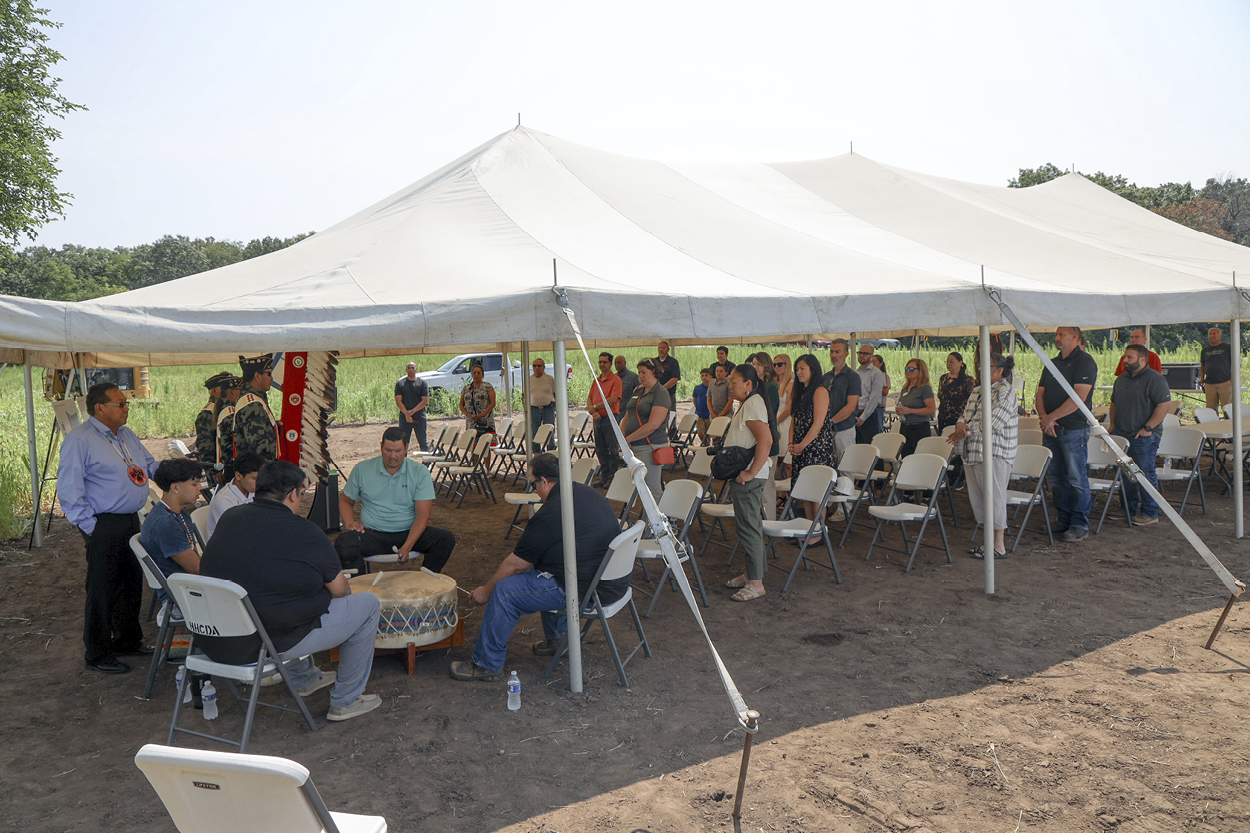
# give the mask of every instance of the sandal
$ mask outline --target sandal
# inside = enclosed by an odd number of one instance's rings
[[[978,547],[972,554],[972,558],[979,560],[984,560],[985,557],[983,547]],[[1008,553],[995,551],[994,556],[995,560],[1003,560],[1009,557]]]
[[[747,586],[747,582],[748,580],[745,574],[740,575],[740,576],[733,578],[726,582],[724,586],[728,588],[742,588]]]
[[[745,585],[736,593],[732,594],[730,598],[735,601],[743,602],[753,600],[761,597],[766,594],[766,590],[757,590],[749,585]]]

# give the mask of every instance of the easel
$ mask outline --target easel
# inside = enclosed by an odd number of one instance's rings
[[[28,550],[33,549],[35,528],[38,524],[38,508],[41,504],[45,484],[57,479],[55,473],[49,475],[48,470],[61,434],[67,434],[87,419],[85,393],[77,398],[71,396],[76,379],[81,390],[85,384],[85,372],[75,366],[66,385],[65,398],[52,401],[54,416],[42,473],[35,497],[35,523],[32,527]],[[50,533],[55,507],[50,507],[45,530]]]

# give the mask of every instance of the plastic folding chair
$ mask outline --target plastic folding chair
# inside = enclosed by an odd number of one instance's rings
[[[1182,423],[1179,416],[1173,413],[1170,413],[1165,415],[1161,424],[1162,428],[1166,431],[1167,428],[1180,427]]]
[[[622,505],[618,516],[622,529],[627,529],[629,525],[629,516],[637,500],[637,490],[632,480],[631,474],[627,468],[623,467],[614,472],[605,496],[609,502]]]
[[[518,448],[511,451],[503,451],[496,455],[500,460],[495,469],[495,476],[502,478],[512,476],[514,485],[526,476],[525,468],[527,456],[526,449],[518,444]],[[555,426],[548,423],[544,423],[538,427],[532,442],[540,448],[544,448],[548,445],[555,430]]]
[[[1026,485],[1033,483],[1032,491],[1007,489],[1005,496],[1007,508],[1013,510],[1008,522],[1007,534],[1011,529],[1012,523],[1019,514],[1021,508],[1025,508],[1025,515],[1019,524],[1010,552],[1014,553],[1026,528],[1034,507],[1040,507],[1044,530],[1029,530],[1040,534],[1044,531],[1052,546],[1054,542],[1046,495],[1046,476],[1052,457],[1052,452],[1044,446],[1019,446],[1009,479],[1023,480]],[[972,540],[975,541],[980,524],[974,526]]]
[[[1156,468],[1156,474],[1161,487],[1166,482],[1174,485],[1180,482],[1186,482],[1186,489],[1177,512],[1183,513],[1195,482],[1198,487],[1203,515],[1207,514],[1205,491],[1200,471],[1200,459],[1206,436],[1200,429],[1174,426],[1165,428],[1158,449],[1158,456],[1165,458],[1165,466]],[[1190,464],[1185,468],[1173,468],[1171,464],[1176,460]],[[1167,426],[1166,416],[1163,424]]]
[[[710,421],[707,433],[709,440],[722,440],[729,427],[731,420],[731,416],[719,416],[714,418]]]
[[[142,696],[144,700],[150,699],[157,672],[167,664],[176,626],[183,624],[183,618],[174,603],[165,577],[140,542],[140,534],[133,534],[129,541],[130,547],[139,562],[153,599],[157,599],[160,592],[164,592],[165,598],[155,617],[159,627],[156,649],[152,655],[149,669]]]
[[[447,474],[447,469],[454,466],[460,466],[467,463],[476,438],[474,431],[464,430],[459,432],[457,437],[444,459],[430,462],[427,466],[431,473],[436,493],[447,487],[450,492],[450,478]]]
[[[145,744],[138,752],[134,760],[162,801],[179,833],[215,833],[224,829],[241,833],[387,833],[387,823],[383,817],[331,812],[326,807],[304,766],[283,758]]]
[[[194,653],[194,636],[184,666],[187,671],[224,679],[233,697],[246,710],[241,741],[178,727],[184,696],[193,674],[186,673],[179,689],[167,741],[173,747],[176,734],[180,732],[237,746],[240,752],[246,752],[258,705],[301,715],[314,733],[318,727],[294,684],[289,677],[270,638],[244,589],[235,582],[181,573],[168,577],[167,582],[171,594],[182,613],[188,630],[192,633],[226,637],[258,636],[261,643],[255,664],[237,665],[215,662],[206,655]],[[258,701],[262,680],[279,673],[298,709]],[[246,704],[239,694],[237,682],[248,682],[253,686]]]
[[[409,452],[410,456],[419,462],[429,464],[445,458],[445,440],[450,440],[450,435],[457,430],[452,423],[443,423],[435,429],[435,433],[428,441],[429,450],[423,451],[418,448]]]
[[[949,464],[953,451],[953,445],[947,442],[946,438],[939,436],[922,438],[917,444],[916,453],[929,453],[943,458]],[[944,481],[944,489],[951,515],[952,525],[958,528],[958,521],[953,489],[950,478],[946,477]]]
[[[171,459],[182,458],[187,458],[191,456],[191,451],[181,439],[173,439],[167,445],[167,451]]]
[[[797,573],[800,564],[810,571],[811,565],[826,566],[807,557],[808,541],[812,536],[820,536],[825,546],[830,559],[830,567],[839,585],[841,580],[828,529],[824,523],[825,508],[828,503],[836,481],[837,473],[831,466],[812,465],[803,468],[792,488],[783,511],[783,516],[788,516],[789,520],[763,521],[763,530],[769,541],[769,552],[776,558],[775,542],[777,538],[796,539],[801,538],[798,556],[790,569],[781,593],[787,592]],[[806,501],[818,504],[813,519],[793,517],[794,501]],[[768,565],[785,570],[770,559]]]
[[[1194,409],[1193,415],[1196,423],[1202,424],[1203,423],[1215,422],[1220,420],[1220,415],[1215,409],[1203,407],[1199,407]]]
[[[898,522],[902,533],[904,549],[882,548],[910,555],[904,573],[910,572],[921,545],[936,549],[936,545],[923,544],[923,536],[931,520],[937,521],[948,563],[953,563],[941,513],[936,506],[947,466],[945,460],[933,454],[913,454],[903,460],[895,477],[887,505],[871,505],[867,511],[877,519],[877,526],[865,560],[870,559],[878,539],[884,540],[884,527],[887,522]],[[929,502],[925,505],[905,502],[894,503],[899,491],[930,492]],[[921,525],[913,546],[907,539],[906,522],[920,521]]]
[[[1029,428],[1022,428],[1018,430],[1018,446],[1043,446],[1043,431],[1039,428],[1035,429]]]
[[[669,518],[678,528],[676,547],[679,563],[690,563],[705,608],[710,605],[696,560],[692,557],[693,550],[689,542],[691,528],[701,502],[702,488],[696,481],[684,479],[669,481],[664,487],[658,506],[660,512]],[[652,616],[665,582],[670,577],[670,568],[664,558],[659,543],[654,540],[642,541],[636,554],[644,569],[644,575],[648,575],[646,561],[658,558],[665,563],[664,570],[657,584],[645,618]]]
[[[570,421],[570,437],[572,442],[570,455],[575,458],[586,455],[593,455],[595,451],[595,445],[593,435],[593,429],[589,412],[582,412],[571,416]],[[588,428],[591,433],[587,436]]]
[[[1035,416],[1018,416],[1018,431],[1029,430],[1041,431],[1041,422],[1039,417]]]
[[[688,455],[698,452],[692,445],[697,428],[697,415],[691,410],[680,418],[675,429],[676,438],[670,441],[682,465],[687,468],[689,464]]]
[[[1097,471],[1104,475],[1110,472],[1110,477],[1089,476],[1089,484],[1094,503],[1091,507],[1091,516],[1096,506],[1099,495],[1106,495],[1098,524],[1094,530],[1095,534],[1100,533],[1114,495],[1119,494],[1127,526],[1131,528],[1132,523],[1127,511],[1128,504],[1124,473],[1117,458],[1108,448],[1102,438],[1091,436],[1087,445],[1087,455],[1088,467],[1092,475]],[[1123,437],[1111,435],[1107,437],[1123,451],[1127,448],[1128,440]]]
[[[207,526],[209,514],[209,506],[201,506],[191,512],[191,518],[197,539],[198,547],[201,553],[206,545],[209,535],[208,536]]]
[[[493,503],[498,503],[492,488],[490,474],[487,465],[487,456],[496,435],[492,433],[486,433],[479,436],[475,442],[468,458],[462,465],[454,465],[446,467],[448,482],[448,499],[460,498],[456,504],[457,509],[461,506],[466,495],[475,488],[484,496],[489,496]]]
[[[839,549],[844,546],[861,506],[866,503],[871,505],[875,502],[873,492],[874,484],[889,477],[886,472],[877,470],[878,451],[875,445],[866,443],[852,445],[846,449],[839,464],[838,473],[851,478],[857,489],[853,500],[845,501],[843,508],[846,518],[846,525],[839,544]],[[845,504],[850,503],[849,510]]]
[[[647,525],[639,520],[629,529],[624,531],[611,542],[607,552],[589,586],[586,596],[582,601],[580,639],[583,645],[588,632],[597,620],[600,624],[622,687],[630,687],[624,668],[641,648],[647,658],[652,655],[639,615],[633,600],[633,587],[627,586],[623,595],[615,601],[605,604],[601,600],[598,589],[601,582],[619,579],[631,574],[641,537]],[[622,660],[611,631],[608,620],[628,606],[640,642]],[[559,644],[543,678],[544,682],[550,679],[558,663],[568,653],[568,634]]]

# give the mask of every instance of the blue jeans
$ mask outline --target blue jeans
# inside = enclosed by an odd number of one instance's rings
[[[1153,434],[1145,438],[1134,437],[1130,439],[1127,449],[1128,455],[1133,459],[1155,489],[1160,488],[1156,473],[1156,460],[1160,437]],[[1158,518],[1160,508],[1150,495],[1141,489],[1134,478],[1126,476],[1125,483],[1128,506],[1127,511],[1130,516],[1139,514],[1152,518]]]
[[[1053,453],[1048,476],[1051,487],[1054,506],[1057,512],[1057,526],[1063,528],[1088,529],[1091,498],[1088,476],[1088,444],[1090,429],[1086,427],[1078,429],[1067,429],[1062,435],[1055,437],[1043,434],[1043,445]]]
[[[562,611],[566,603],[565,590],[552,578],[548,578],[533,569],[525,573],[503,578],[497,583],[486,607],[479,635],[471,659],[479,667],[492,671],[503,671],[505,663],[508,641],[521,616],[537,612],[541,613],[545,638],[549,641],[559,640],[564,636],[568,618],[562,613],[549,613],[554,610]]]
[[[545,424],[556,425],[555,415],[556,407],[554,402],[546,406],[530,406],[531,420],[531,441],[536,433],[540,425]],[[535,445],[533,449],[534,453],[539,453],[545,450]],[[553,441],[555,436],[553,433]]]

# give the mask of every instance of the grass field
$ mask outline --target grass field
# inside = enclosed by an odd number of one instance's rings
[[[0,540],[23,534],[28,527],[31,505],[22,375],[21,367],[8,367],[0,376]],[[436,369],[454,354],[348,360],[340,363],[338,370],[339,403],[336,422],[355,423],[395,420],[394,385],[410,359],[423,371]],[[139,400],[131,409],[129,426],[141,436],[187,436],[206,397],[202,380],[225,367],[207,366],[151,369],[152,400]],[[677,388],[678,400],[688,400],[699,379],[697,369],[715,362],[715,347],[678,347],[674,352],[682,366],[683,378]],[[37,443],[42,467],[52,420],[51,408],[42,398],[42,370],[35,371]],[[593,372],[574,347],[567,352],[574,370],[569,393],[573,404],[585,403]],[[1017,348],[1017,374],[1023,374],[1030,399],[1042,369],[1039,358]],[[912,352],[901,348],[880,350],[896,390],[902,383],[902,368]],[[794,359],[805,352],[800,345],[734,346],[729,358],[737,362],[753,351],[786,352]],[[1122,350],[1092,350],[1100,368],[1099,384],[1109,384]],[[934,380],[945,371],[946,350],[921,349],[919,356],[927,362]],[[1164,362],[1197,362],[1202,346],[1194,344],[1160,355]],[[632,369],[638,359],[654,355],[653,348],[627,348],[617,351],[625,355]],[[431,415],[454,413],[455,402],[438,402],[431,405]],[[819,349],[815,352],[824,369],[829,369],[828,351]],[[1095,391],[1095,405],[1108,401],[1110,392]],[[969,362],[975,345],[971,341],[961,351]],[[544,357],[550,367],[554,359],[550,353],[534,352]],[[521,407],[520,391],[513,396],[514,409]],[[591,362],[597,361],[597,351],[591,351]],[[51,498],[45,494],[45,509]]]

